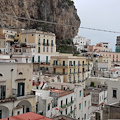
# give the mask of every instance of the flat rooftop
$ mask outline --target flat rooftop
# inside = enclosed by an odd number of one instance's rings
[[[50,89],[48,90],[54,93],[58,93],[59,97],[62,97],[68,95],[72,93],[74,93],[74,91],[72,90],[68,91],[57,89]]]
[[[87,88],[83,91],[87,92],[90,92],[99,93],[103,91],[106,91],[108,89],[104,88],[100,88],[88,87],[90,88]]]

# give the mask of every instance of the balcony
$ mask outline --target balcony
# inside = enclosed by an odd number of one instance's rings
[[[70,102],[66,104],[62,104],[64,105],[60,108],[64,109],[70,106],[75,102],[73,101]]]
[[[68,67],[68,65],[58,64],[51,64],[55,67]]]
[[[43,43],[44,46],[49,46],[49,43]]]

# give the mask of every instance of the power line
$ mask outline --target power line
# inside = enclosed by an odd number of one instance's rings
[[[11,15],[4,14],[0,14],[0,16],[3,16],[1,17],[5,16],[14,18],[19,19],[30,21],[39,22],[50,24],[56,25],[60,25],[66,27],[64,26],[69,27],[78,28],[76,26],[64,24],[53,22],[46,21],[42,20],[33,19],[31,18],[19,17]],[[101,29],[92,28],[84,27],[79,27],[79,29],[84,29],[97,31],[102,32],[116,33],[119,33],[120,35],[120,32],[116,31],[105,30]]]

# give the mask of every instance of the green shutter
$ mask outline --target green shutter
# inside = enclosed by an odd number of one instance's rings
[[[48,63],[48,56],[46,56],[46,63]]]
[[[51,46],[53,46],[53,40],[51,40]]]
[[[38,47],[38,53],[40,53],[40,47]]]
[[[45,45],[45,39],[43,39],[43,45]]]

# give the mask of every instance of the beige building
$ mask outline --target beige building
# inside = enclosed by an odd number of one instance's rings
[[[5,53],[5,47],[6,49],[5,42],[5,35],[0,34],[0,53]]]
[[[32,87],[32,69],[33,65],[31,64],[26,64],[8,63],[0,63],[0,118],[3,118],[20,114],[25,113],[30,111],[35,112],[36,110],[36,108],[35,97],[31,91]]]
[[[31,45],[35,46],[36,50],[35,49],[36,53],[33,57],[32,61],[35,62],[46,62],[46,63],[50,62],[50,60],[51,56],[55,56],[57,54],[56,51],[56,38],[55,34],[51,33],[49,33],[41,31],[37,31],[34,29],[30,29],[32,30],[23,30],[21,34],[21,42],[28,44],[26,45]]]
[[[52,56],[51,59],[51,65],[53,68],[53,74],[60,74],[64,75],[64,82],[77,83],[85,81],[87,79],[90,68],[90,63],[91,61],[86,59],[85,57],[80,57],[74,56],[71,54],[61,54],[58,56]]]

